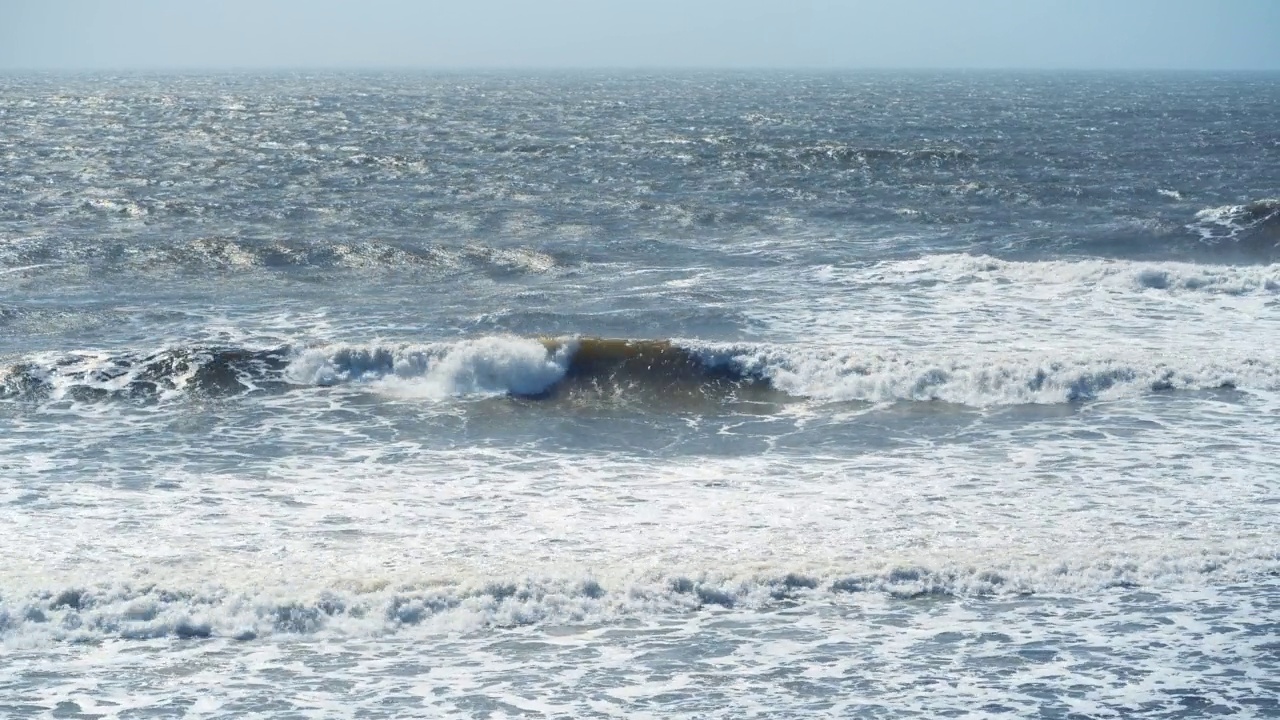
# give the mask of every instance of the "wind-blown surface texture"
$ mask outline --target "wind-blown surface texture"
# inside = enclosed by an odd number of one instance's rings
[[[0,709],[4,717],[935,717],[958,713],[1053,717],[1280,715],[1280,77],[1274,75],[761,74],[8,76],[0,79]]]

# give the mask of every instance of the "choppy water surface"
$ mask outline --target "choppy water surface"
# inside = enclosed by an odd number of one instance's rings
[[[861,717],[931,717],[960,713],[1098,717],[1280,715],[1280,77],[1274,75],[884,74],[6,76],[0,82],[0,713],[8,717]]]

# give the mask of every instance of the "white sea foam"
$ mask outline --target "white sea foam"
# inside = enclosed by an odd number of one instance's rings
[[[374,636],[411,631],[437,633],[500,627],[601,623],[679,615],[713,607],[766,613],[784,603],[866,602],[866,594],[908,599],[932,596],[1006,598],[1042,594],[1095,594],[1116,588],[1158,591],[1174,587],[1202,587],[1280,572],[1280,552],[1273,548],[1242,548],[1188,554],[1154,547],[1134,547],[1113,556],[1062,557],[1045,562],[1022,560],[918,563],[868,560],[864,567],[824,567],[798,562],[796,571],[740,562],[683,574],[653,570],[636,575],[500,576],[409,581],[384,577],[348,578],[327,586],[304,581],[299,584],[229,586],[216,581],[167,585],[162,570],[111,583],[92,581],[64,587],[9,588],[0,602],[0,641],[13,647],[48,641],[212,637],[245,640],[280,634],[326,634]]]
[[[1279,570],[1268,408],[1222,403],[1212,414],[1186,415],[1193,403],[1141,409],[1136,424],[1105,409],[1037,422],[1019,421],[965,445],[921,438],[889,452],[782,451],[718,459],[704,455],[659,459],[614,452],[566,453],[485,444],[433,450],[427,437],[404,436],[369,445],[381,431],[359,416],[324,427],[302,420],[331,414],[333,406],[289,403],[251,428],[224,433],[220,450],[235,460],[225,472],[183,470],[206,434],[197,428],[174,439],[191,445],[154,447],[143,471],[106,453],[90,467],[66,455],[40,424],[17,423],[3,452],[24,446],[26,462],[8,464],[0,497],[23,506],[25,522],[0,525],[0,543],[31,550],[9,558],[0,580],[8,640],[337,632],[369,636],[414,627],[450,631],[522,624],[545,626],[664,616],[715,606],[768,611],[787,598],[821,605],[844,593],[883,595],[1016,596],[1024,593],[1090,596],[1116,586],[1158,590],[1246,582]],[[841,437],[874,431],[885,419],[846,420],[804,415],[770,431],[816,448],[831,430],[848,425]],[[99,426],[91,442],[109,449],[151,420],[115,413],[115,428]],[[687,432],[712,436],[745,432],[738,417]],[[66,483],[90,470],[95,483]],[[254,448],[269,440],[275,450],[264,454]]]
[[[1231,362],[1181,358],[1174,354],[1164,358],[1136,355],[1126,356],[1103,352],[1092,357],[1001,352],[948,355],[925,351],[906,352],[848,351],[824,349],[760,348],[734,354],[734,361],[749,372],[767,379],[774,387],[797,396],[826,400],[879,402],[936,400],[974,406],[1072,402],[1123,397],[1165,390],[1208,389],[1225,387],[1269,391],[1280,390],[1280,368],[1272,362],[1246,358]]]
[[[1268,338],[1280,329],[1272,307],[1280,290],[1280,266],[1239,266],[1097,260],[1009,261],[983,256],[947,254],[865,265],[820,267],[784,281],[800,288],[795,297],[751,308],[763,325],[789,338],[786,343],[745,346],[706,346],[706,353],[729,357],[788,393],[821,399],[870,401],[935,400],[978,406],[1061,402],[1138,396],[1152,391],[1228,387],[1266,393],[1280,389],[1280,354]]]
[[[0,368],[0,388],[20,391],[25,383],[37,384],[48,389],[48,399],[58,401],[68,398],[76,391],[85,389],[106,394],[127,392],[130,386],[140,381],[155,381],[141,377],[149,370],[145,362],[137,362],[138,358],[122,358],[109,352],[99,351],[82,351],[66,355],[51,353],[40,353],[24,358],[24,362]],[[168,373],[154,386],[156,396],[162,399],[180,397],[186,392],[199,367],[199,361],[171,364]]]
[[[360,382],[373,383],[380,390],[392,395],[440,399],[461,396],[508,394],[534,395],[544,391],[563,378],[573,350],[572,342],[551,351],[539,340],[512,337],[484,337],[476,339],[420,346],[380,347],[347,346],[304,350],[285,373],[295,383],[317,385]]]
[[[1013,283],[1027,285],[1030,292],[1047,287],[1080,291],[1141,292],[1148,290],[1205,292],[1236,295],[1280,293],[1280,265],[1243,266],[1202,264],[1175,262],[1143,262],[1093,259],[1045,261],[1008,261],[982,255],[945,254],[925,256],[916,260],[881,263],[866,271],[864,275],[884,281],[904,283],[941,282],[952,284]],[[864,277],[845,275],[849,280],[860,280]]]

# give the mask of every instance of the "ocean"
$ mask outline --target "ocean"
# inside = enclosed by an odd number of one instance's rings
[[[1280,74],[856,72],[298,73],[265,74],[8,74],[0,82],[0,717],[28,718],[1140,717],[1280,717]]]

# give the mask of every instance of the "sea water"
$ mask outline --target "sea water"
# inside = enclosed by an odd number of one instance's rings
[[[0,78],[0,713],[13,718],[800,717],[1280,715],[1280,77],[1274,74],[814,73],[281,74],[11,75]]]

